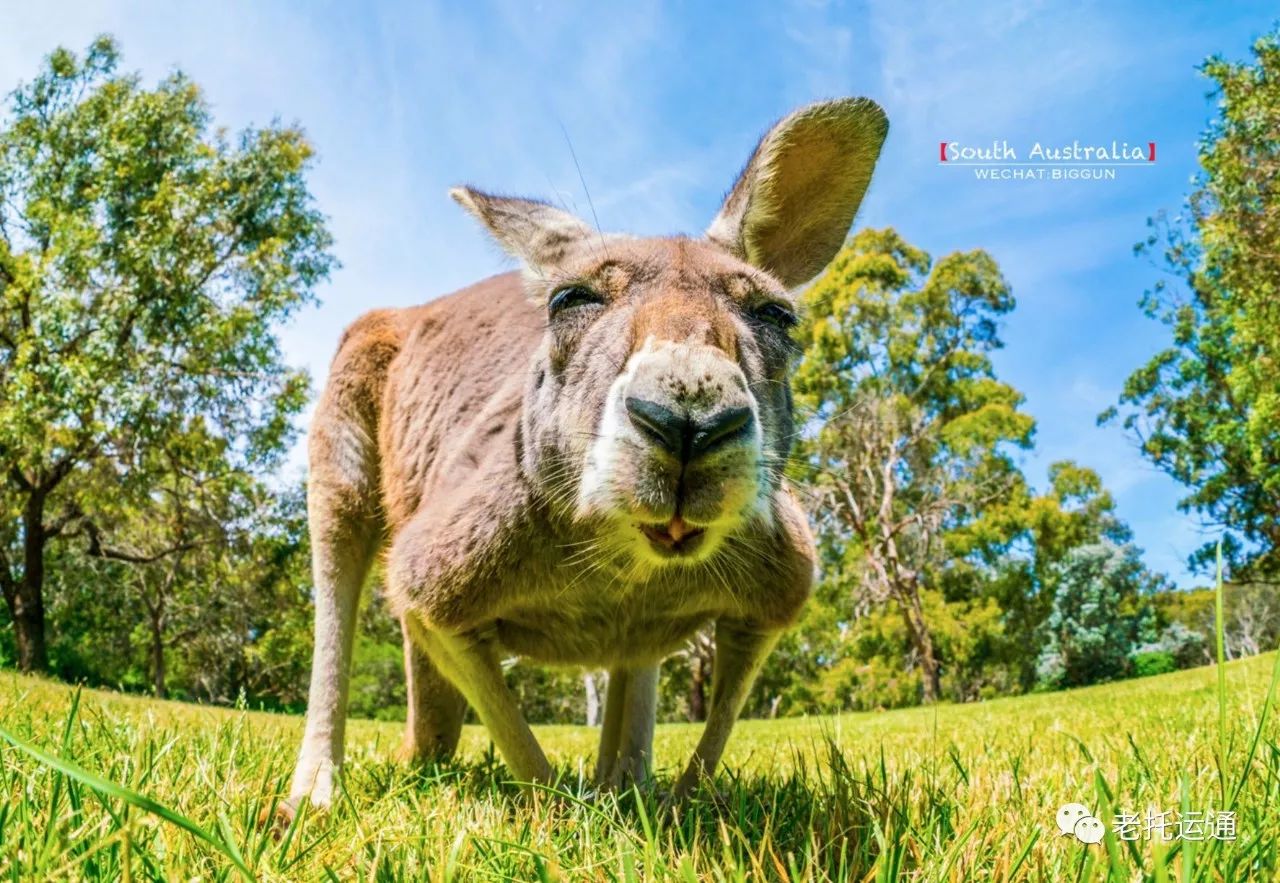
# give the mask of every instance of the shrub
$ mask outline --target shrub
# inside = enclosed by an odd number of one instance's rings
[[[1135,652],[1130,658],[1134,673],[1140,677],[1168,673],[1176,670],[1178,666],[1173,653],[1162,650],[1145,652]]]

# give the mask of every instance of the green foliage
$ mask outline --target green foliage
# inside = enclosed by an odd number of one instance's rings
[[[1201,665],[1207,662],[1209,642],[1205,635],[1178,621],[1173,621],[1164,626],[1156,640],[1138,645],[1129,653],[1135,674],[1141,676]]]
[[[1179,622],[1172,622],[1165,626],[1154,644],[1139,646],[1138,651],[1153,648],[1170,654],[1179,669],[1203,664],[1209,657],[1209,642],[1203,634]]]
[[[1151,650],[1132,653],[1130,659],[1134,674],[1140,677],[1169,673],[1179,668],[1173,652],[1162,650]]]
[[[586,695],[583,673],[574,669],[549,667],[539,664],[516,661],[506,671],[506,679],[526,718],[532,722],[545,723],[583,723],[586,718]],[[602,692],[605,684],[602,679],[599,686]],[[603,691],[599,698],[603,705]]]
[[[807,312],[799,337],[806,350],[795,377],[797,400],[808,419],[792,474],[806,486],[822,555],[823,580],[795,637],[784,641],[762,675],[762,689],[782,711],[891,707],[938,695],[964,701],[1028,689],[1035,685],[1039,643],[1058,593],[1062,562],[1076,549],[1101,542],[1127,543],[1130,531],[1115,515],[1113,500],[1094,471],[1069,461],[1051,464],[1047,490],[1038,494],[1021,472],[1015,456],[1032,445],[1035,421],[1021,410],[1022,395],[996,377],[989,354],[1001,345],[997,326],[1015,302],[992,257],[981,251],[950,255],[936,262],[889,230],[869,230],[853,238],[805,297]],[[757,696],[752,710],[764,710],[764,696]],[[1144,588],[1158,583],[1144,572]]]
[[[357,635],[353,651],[348,712],[349,716],[379,720],[404,720],[406,716],[405,678],[403,652],[399,642],[388,639],[379,640],[362,632]]]
[[[1257,40],[1252,63],[1234,63],[1214,56],[1201,69],[1216,84],[1219,112],[1201,141],[1198,187],[1190,196],[1187,222],[1170,224],[1162,215],[1149,222],[1151,234],[1137,249],[1145,254],[1163,249],[1164,265],[1175,284],[1162,280],[1142,296],[1142,309],[1169,329],[1171,343],[1128,377],[1117,408],[1103,412],[1102,421],[1121,418],[1147,458],[1190,490],[1179,505],[1225,533],[1224,551],[1234,576],[1265,577],[1280,570],[1280,386],[1280,193],[1280,32]],[[1192,565],[1204,569],[1213,561],[1214,540],[1192,555]]]
[[[0,388],[0,578],[19,663],[26,670],[46,667],[46,582],[67,594],[53,602],[69,622],[85,615],[74,607],[98,591],[127,647],[140,641],[126,615],[144,607],[161,640],[213,660],[271,629],[252,614],[297,589],[291,569],[298,537],[268,515],[277,508],[262,479],[275,472],[294,435],[293,419],[307,401],[307,377],[282,363],[276,328],[303,306],[334,265],[327,231],[305,184],[312,151],[299,130],[275,126],[231,136],[212,127],[209,109],[197,86],[179,72],[146,89],[135,75],[121,74],[116,43],[104,36],[79,57],[59,48],[33,80],[13,91],[0,130]],[[77,641],[54,651],[69,672],[91,665],[95,655]],[[253,683],[253,664],[242,654],[246,670],[206,692]],[[209,630],[214,614],[192,612],[197,605],[222,610],[224,628]],[[279,641],[267,641],[273,664],[281,663]],[[258,604],[243,604],[252,589],[267,593]],[[136,681],[128,665],[120,666],[122,680]],[[208,678],[208,671],[188,673],[192,683]],[[196,624],[175,630],[171,617]],[[163,676],[151,673],[163,693]]]
[[[1019,410],[1021,394],[995,378],[989,354],[1001,345],[996,332],[999,317],[1013,308],[1013,299],[992,258],[981,251],[950,255],[934,264],[927,254],[906,244],[893,230],[863,230],[844,248],[805,296],[807,318],[799,333],[805,354],[793,380],[798,403],[816,426],[801,442],[796,473],[813,491],[813,513],[829,578],[842,581],[872,605],[889,604],[901,613],[913,662],[921,668],[925,701],[936,698],[941,688],[939,649],[925,609],[942,605],[944,583],[953,563],[945,553],[946,535],[971,521],[983,508],[1008,495],[1018,476],[1009,450],[1029,446],[1035,422]]]
[[[950,553],[971,562],[970,568],[958,574],[978,581],[977,591],[993,599],[1003,612],[1004,640],[998,652],[1010,669],[1009,676],[1023,690],[1035,685],[1036,650],[1041,637],[1041,627],[1054,602],[1059,565],[1073,549],[1103,541],[1124,544],[1132,537],[1128,528],[1114,513],[1114,501],[1095,472],[1067,460],[1049,466],[1049,487],[1039,495],[1020,478],[1007,496],[982,511],[973,521],[948,535]]]
[[[403,721],[406,717],[406,686],[401,626],[386,607],[379,577],[362,593],[357,628],[352,657],[348,712],[350,716],[381,720]],[[310,660],[309,644],[304,658]]]
[[[238,516],[227,520],[217,540],[182,554],[145,564],[92,557],[66,543],[53,546],[49,555],[48,608],[50,671],[67,680],[133,691],[157,692],[181,698],[229,704],[242,698],[252,706],[300,711],[304,704],[312,637],[308,552],[301,489],[278,494],[258,488],[253,496],[238,500]],[[161,677],[157,679],[157,639],[163,655]],[[149,522],[154,532],[163,531],[165,521]]]
[[[1224,633],[1225,649],[1229,657],[1249,656],[1276,648],[1280,643],[1280,602],[1274,584],[1260,583],[1229,583],[1224,586]],[[1181,648],[1180,665],[1201,664],[1209,659],[1209,650],[1215,639],[1214,594],[1212,590],[1158,592],[1151,599],[1164,629],[1177,631],[1178,638],[1170,638],[1171,646]]]
[[[1074,687],[1121,678],[1128,673],[1128,658],[1143,630],[1154,620],[1145,604],[1133,613],[1128,613],[1150,588],[1150,582],[1134,547],[1104,542],[1073,549],[1059,565],[1053,606],[1044,624],[1038,666],[1039,687],[1046,688]]]

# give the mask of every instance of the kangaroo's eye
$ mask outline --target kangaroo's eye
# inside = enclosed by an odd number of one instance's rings
[[[600,304],[604,302],[603,297],[588,287],[581,285],[570,285],[558,289],[554,291],[548,303],[549,315],[554,316],[564,310],[590,304]]]
[[[777,302],[769,302],[757,307],[752,314],[758,319],[786,331],[796,326],[798,319],[795,313],[789,308]]]

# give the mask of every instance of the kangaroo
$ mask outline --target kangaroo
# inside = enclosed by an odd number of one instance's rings
[[[310,431],[308,505],[315,594],[315,645],[304,736],[287,806],[330,805],[342,761],[353,633],[362,583],[380,551],[389,606],[402,623],[408,699],[405,759],[446,759],[456,748],[466,708],[473,708],[514,777],[528,783],[552,781],[553,769],[504,682],[500,660],[511,653],[542,663],[609,670],[595,780],[602,789],[645,780],[651,768],[659,664],[702,626],[713,622],[716,646],[710,711],[699,744],[672,791],[685,796],[713,773],[758,671],[781,631],[795,620],[810,591],[816,558],[807,522],[782,473],[795,431],[788,377],[797,348],[789,334],[797,319],[793,289],[817,275],[839,251],[868,185],[888,127],[884,112],[867,98],[816,103],[791,113],[765,134],[704,235],[646,238],[602,233],[550,204],[457,188],[450,193],[522,266],[421,306],[368,312],[346,329]]]

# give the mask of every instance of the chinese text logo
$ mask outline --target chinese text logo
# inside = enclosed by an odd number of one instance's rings
[[[1176,840],[1197,841],[1213,840],[1232,841],[1236,838],[1236,817],[1233,811],[1188,811],[1178,816],[1174,812],[1150,809],[1141,814],[1124,811],[1117,812],[1111,826],[1117,838],[1123,841],[1156,840],[1167,842]],[[1103,839],[1106,828],[1087,806],[1077,803],[1068,803],[1060,807],[1056,815],[1056,824],[1063,835],[1069,835],[1086,844],[1098,843]]]

